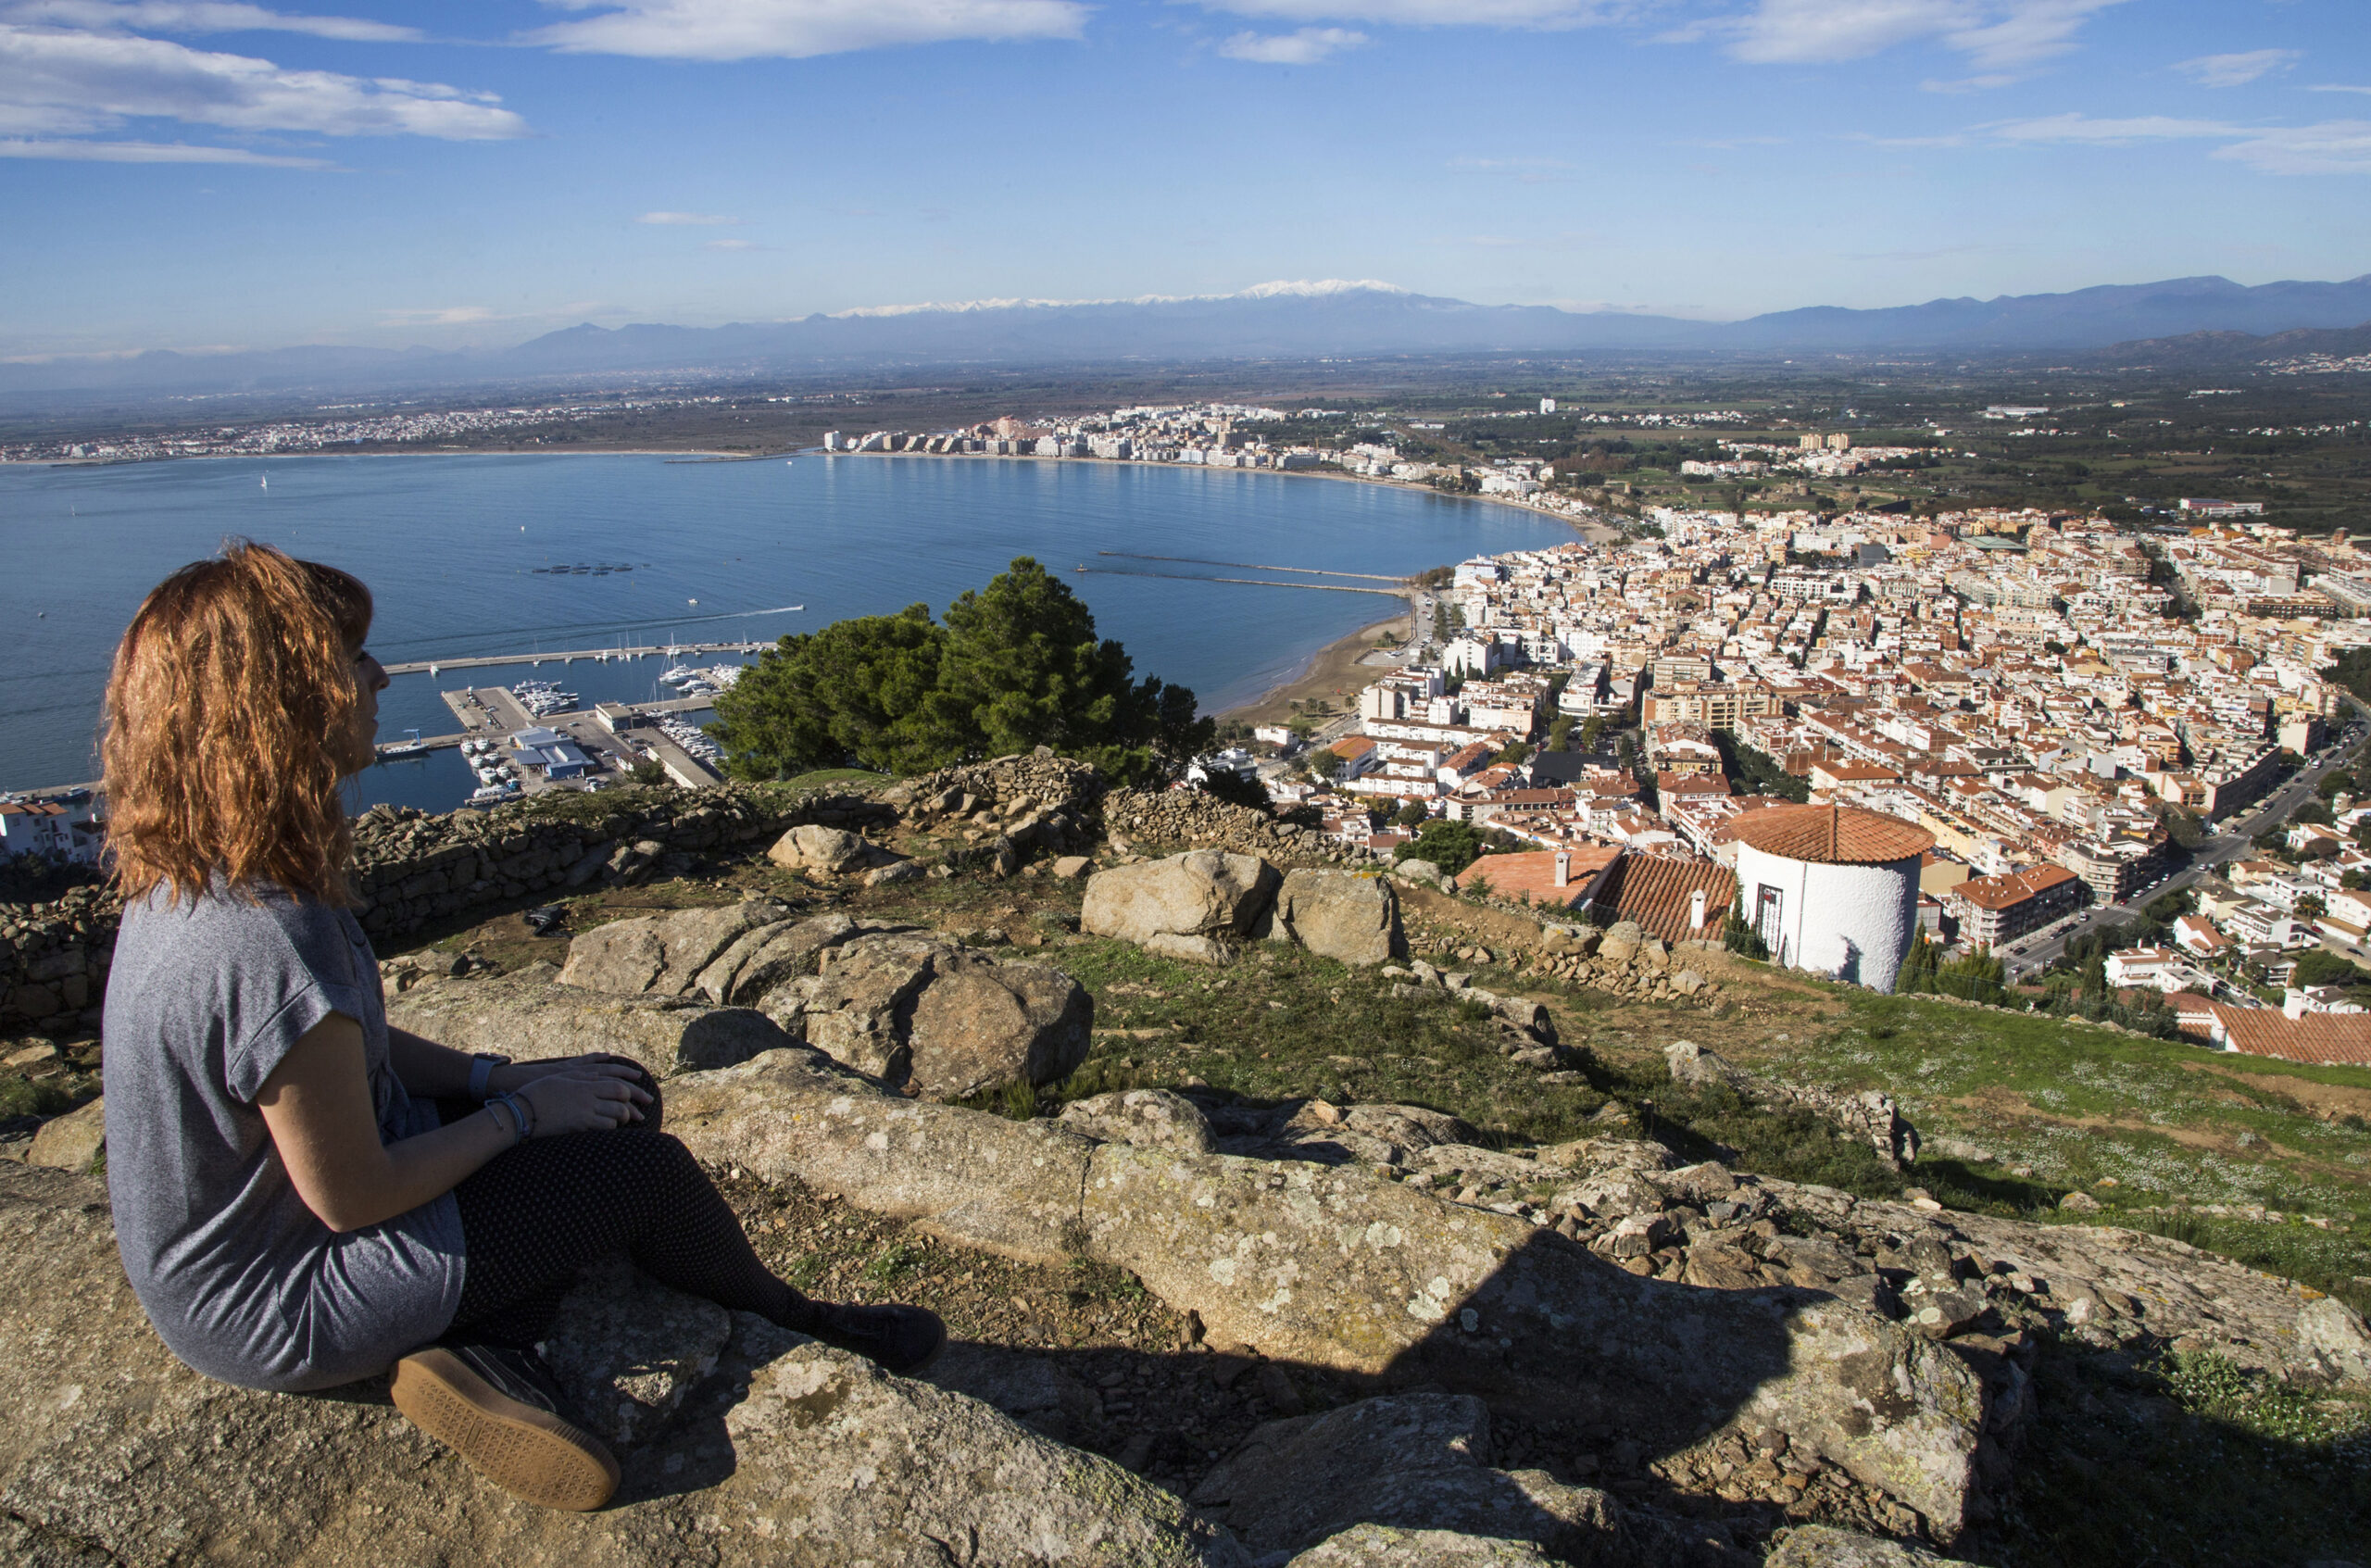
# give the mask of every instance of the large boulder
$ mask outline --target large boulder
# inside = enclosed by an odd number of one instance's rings
[[[1269,917],[1267,934],[1272,940],[1294,943],[1312,952],[1354,966],[1378,965],[1407,953],[1396,891],[1384,877],[1350,872],[1296,869],[1285,874]]]
[[[936,1568],[955,1541],[968,1562],[1245,1567],[1245,1554],[1223,1531],[1109,1461],[1055,1443],[969,1397],[884,1374],[870,1363],[735,1312],[721,1352],[705,1302],[688,1338],[671,1343],[656,1328],[684,1305],[572,1300],[554,1331],[564,1338],[590,1325],[615,1371],[589,1370],[573,1339],[554,1346],[581,1401],[635,1403],[633,1421],[609,1411],[624,1477],[615,1502],[590,1515],[539,1509],[504,1495],[394,1411],[376,1382],[308,1398],[253,1392],[208,1381],[175,1361],[149,1327],[120,1268],[101,1183],[0,1161],[0,1232],[9,1238],[8,1268],[0,1271],[0,1328],[12,1353],[0,1361],[0,1537],[16,1561],[64,1565],[206,1563],[258,1568],[298,1562],[568,1562],[571,1568],[658,1568],[698,1560],[784,1568],[872,1562],[885,1568]],[[659,1381],[695,1382],[671,1418],[643,1401]],[[665,1369],[627,1363],[655,1353]]]
[[[692,995],[696,977],[723,950],[755,929],[781,924],[790,918],[786,907],[768,900],[750,900],[734,905],[682,910],[614,922],[587,930],[572,939],[559,979],[565,984],[618,995]]]
[[[910,1087],[926,1098],[949,1100],[1017,1081],[1044,1085],[1066,1076],[1085,1060],[1091,1039],[1093,999],[1084,987],[1051,966],[997,960],[976,950],[928,937],[871,936],[822,949],[817,975],[794,980],[768,995],[761,1005],[790,1035],[894,1088]]]
[[[1064,1104],[1059,1117],[1060,1123],[1095,1140],[1204,1154],[1215,1152],[1216,1139],[1208,1117],[1191,1101],[1167,1089],[1148,1088],[1106,1093]]]
[[[1220,939],[1248,936],[1273,899],[1280,880],[1274,869],[1254,856],[1205,849],[1098,872],[1088,880],[1081,915],[1082,932],[1144,944],[1160,935]]]
[[[533,964],[506,975],[431,981],[387,999],[389,1023],[459,1050],[491,1052],[522,1060],[542,1060],[605,1050],[633,1058],[656,1076],[729,1066],[793,1043],[773,1022],[754,1009],[713,1007],[668,996],[622,996],[562,985],[550,964]]]
[[[805,824],[789,829],[768,851],[769,859],[776,865],[794,871],[813,871],[833,876],[884,865],[899,859],[894,852],[874,845],[857,834],[820,824]]]
[[[1361,1523],[1534,1542],[1561,1562],[1612,1565],[1626,1560],[1618,1510],[1603,1491],[1561,1485],[1539,1470],[1511,1474],[1490,1468],[1489,1415],[1480,1399],[1443,1394],[1410,1394],[1362,1400],[1333,1411],[1264,1424],[1198,1484],[1189,1500],[1228,1526],[1254,1552],[1304,1551]]]
[[[1764,1561],[1765,1568],[1948,1568],[1951,1560],[1909,1543],[1862,1536],[1826,1525],[1804,1525],[1791,1530]]]
[[[1093,1142],[1043,1119],[1025,1122],[884,1093],[807,1052],[784,1049],[726,1071],[686,1075],[668,1086],[667,1124],[695,1153],[710,1165],[738,1165],[764,1180],[795,1182],[840,1196],[860,1208],[916,1223],[931,1233],[1026,1261],[1055,1263],[1067,1258]]]
[[[78,1173],[88,1171],[104,1148],[106,1137],[104,1098],[94,1098],[74,1110],[47,1121],[39,1128],[24,1159],[31,1164]]]

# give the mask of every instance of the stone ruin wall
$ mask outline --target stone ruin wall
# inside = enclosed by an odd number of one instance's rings
[[[1005,817],[1026,806],[1065,806],[1133,843],[1222,847],[1288,865],[1364,862],[1368,857],[1320,834],[1194,791],[1110,789],[1092,766],[1041,751],[940,770],[880,792],[795,795],[775,786],[736,784],[708,790],[620,797],[568,797],[585,809],[566,816],[529,804],[433,815],[408,809],[376,808],[356,820],[356,870],[365,932],[383,945],[467,912],[545,893],[560,894],[595,883],[682,873],[700,855],[760,844],[801,824],[875,829],[897,821],[898,807],[952,790]],[[66,1033],[95,1030],[122,904],[111,885],[77,886],[48,901],[0,905],[0,1031]]]

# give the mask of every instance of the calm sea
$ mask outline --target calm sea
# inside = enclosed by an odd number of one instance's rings
[[[94,468],[0,467],[0,541],[16,567],[0,575],[0,789],[38,787],[94,778],[92,737],[110,651],[144,592],[169,571],[239,533],[345,568],[370,584],[379,607],[371,647],[385,662],[687,641],[759,640],[923,601],[935,612],[1023,554],[1060,571],[1093,608],[1101,633],[1123,641],[1138,671],[1194,688],[1207,711],[1247,699],[1288,677],[1320,646],[1399,608],[1376,596],[1071,571],[1078,564],[1211,576],[1218,566],[1098,559],[1100,549],[1389,574],[1574,538],[1562,523],[1515,508],[1368,484],[1252,471],[1074,462],[810,456],[784,461],[688,462],[634,456],[452,456],[194,460]],[[550,678],[588,702],[657,696],[664,659],[621,663],[527,664],[399,676],[382,702],[381,739],[455,729],[438,689]],[[454,752],[376,767],[360,781],[360,799],[450,809],[473,784]],[[634,567],[607,575],[536,572],[576,564]]]

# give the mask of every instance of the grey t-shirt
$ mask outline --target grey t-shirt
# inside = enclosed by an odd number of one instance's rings
[[[263,1084],[303,1034],[334,1011],[359,1021],[383,1144],[435,1128],[434,1108],[412,1102],[390,1068],[383,999],[370,946],[351,913],[270,888],[253,904],[218,888],[202,897],[173,902],[164,889],[125,909],[106,997],[104,1065],[108,1178],[119,1249],[130,1282],[163,1340],[184,1361],[205,1374],[244,1386],[291,1391],[326,1387],[375,1374],[449,1326],[464,1283],[463,1237],[451,1193],[379,1224],[337,1234],[312,1213],[294,1186],[254,1102]]]

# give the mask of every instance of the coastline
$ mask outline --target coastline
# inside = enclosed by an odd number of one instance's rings
[[[358,450],[291,450],[262,454],[195,454],[134,458],[46,458],[6,460],[6,467],[109,467],[180,461],[257,461],[322,457],[353,458],[455,456],[641,456],[687,461],[754,462],[807,457],[827,458],[863,457],[1096,464],[1125,468],[1173,469],[1197,466],[1090,457],[1045,458],[1022,454],[953,453],[823,452],[820,447],[803,446],[765,455],[697,448],[617,447],[572,444],[564,449],[546,446],[499,447],[489,446],[385,447]],[[1441,493],[1424,484],[1321,469],[1245,469],[1222,470],[1291,479],[1331,480],[1436,495],[1447,499],[1510,508],[1563,522],[1587,543],[1607,543],[1621,537],[1618,529],[1510,496]]]
[[[1360,660],[1373,650],[1375,637],[1384,631],[1395,631],[1405,636],[1412,633],[1412,617],[1406,611],[1365,625],[1318,649],[1288,678],[1252,699],[1212,714],[1214,718],[1255,724],[1286,722],[1292,717],[1291,704],[1317,697],[1355,696],[1358,690],[1381,673],[1381,667],[1361,666]]]

